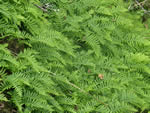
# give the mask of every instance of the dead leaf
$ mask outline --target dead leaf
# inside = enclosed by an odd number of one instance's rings
[[[104,76],[102,75],[104,74],[99,74],[98,77],[102,80]]]

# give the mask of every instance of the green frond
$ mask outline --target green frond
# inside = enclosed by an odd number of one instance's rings
[[[8,99],[3,95],[5,94],[0,94],[0,101],[8,101]]]
[[[131,113],[140,112],[142,113],[150,111],[150,68],[150,42],[148,38],[149,36],[149,23],[145,22],[141,23],[141,16],[134,11],[140,11],[137,9],[130,11],[125,0],[70,0],[72,1],[64,0],[0,0],[0,102],[4,103],[6,107],[10,107],[7,112],[16,109],[18,113]],[[6,112],[4,108],[0,108],[0,112]]]

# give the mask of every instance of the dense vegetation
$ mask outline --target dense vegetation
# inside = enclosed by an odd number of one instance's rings
[[[150,33],[149,27],[150,25],[149,12],[150,3],[147,1],[119,0],[0,0],[0,113],[83,113],[148,113],[150,110]],[[143,8],[147,11],[146,13]]]

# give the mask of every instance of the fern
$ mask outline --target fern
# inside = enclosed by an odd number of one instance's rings
[[[149,37],[149,30],[144,28],[144,27],[139,20],[139,15],[128,12],[125,2],[121,0],[112,0],[108,1],[104,0],[97,0],[93,1],[89,0],[79,0],[69,1],[63,0],[59,1],[53,0],[10,0],[0,0],[0,100],[2,103],[11,105],[12,109],[16,108],[19,113],[62,113],[66,112],[71,113],[93,113],[97,112],[104,113],[124,113],[145,112],[150,110],[150,96],[149,78],[150,74],[149,67],[149,55],[150,44],[149,40],[143,37]],[[47,11],[43,11],[44,6]],[[5,110],[0,109],[0,113]]]

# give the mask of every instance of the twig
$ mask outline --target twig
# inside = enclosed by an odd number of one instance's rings
[[[141,7],[141,8],[144,12],[145,13],[150,13],[150,11],[148,11],[145,9],[144,8],[141,4],[140,2],[139,4],[138,0],[135,0],[136,4]],[[147,1],[148,0],[146,0],[141,3],[145,3]]]
[[[132,4],[130,4],[130,7],[129,5],[128,10],[130,10],[132,6]]]
[[[146,0],[145,0],[144,1],[140,3],[144,4],[148,1]]]
[[[110,107],[108,105],[103,102],[99,101],[96,97],[94,97],[90,94],[77,86],[75,84],[71,83],[68,81],[68,84],[75,88],[80,90],[82,92],[90,96],[102,104],[106,107]]]
[[[33,5],[34,5],[38,8],[42,10],[44,12],[48,12],[47,9],[45,9],[42,7],[38,5],[33,3]]]
[[[100,103],[104,105],[105,107],[109,107],[107,103],[106,105],[105,103],[100,101],[95,97],[94,97],[90,94],[76,85],[68,81],[64,82],[79,90],[87,95],[88,95],[95,99],[96,100]],[[56,76],[56,74],[49,71],[46,71],[49,73],[55,75],[53,76],[52,77]]]
[[[68,81],[67,82],[68,84],[75,88],[80,90],[81,92],[88,93],[74,84]]]

